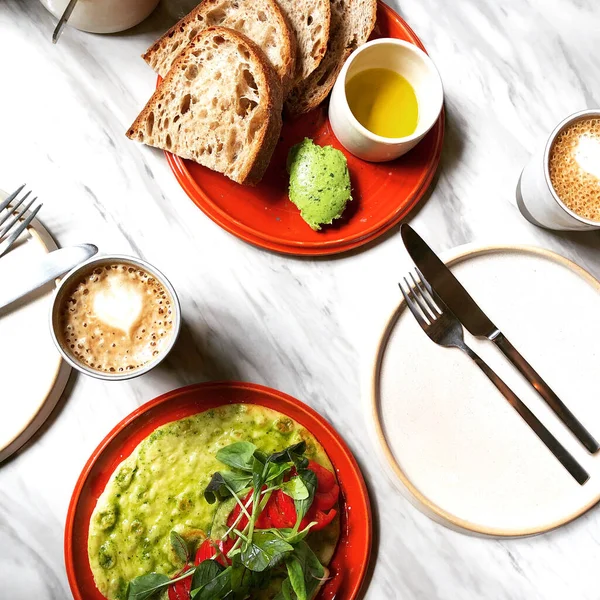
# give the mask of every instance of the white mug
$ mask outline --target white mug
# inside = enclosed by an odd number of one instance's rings
[[[591,116],[600,118],[600,109],[590,109],[575,113],[564,119],[551,133],[546,143],[545,147],[532,156],[522,172],[517,185],[516,195],[517,205],[522,215],[530,222],[535,225],[554,230],[595,230],[600,229],[600,222],[590,220],[579,215],[567,207],[558,196],[553,187],[550,179],[549,164],[550,153],[554,142],[557,137],[563,130],[574,122]]]
[[[437,121],[443,106],[443,88],[440,76],[433,62],[427,54],[411,43],[392,38],[381,38],[367,43],[359,47],[351,54],[339,74],[332,92],[329,108],[329,118],[333,132],[341,144],[350,152],[361,159],[373,162],[380,162],[392,160],[404,154],[414,147],[427,133]],[[372,68],[385,68],[396,71],[410,83],[416,94],[419,113],[417,127],[412,135],[399,138],[384,137],[371,132],[358,121],[350,109],[346,95],[346,83],[357,73]]]
[[[79,0],[76,5],[68,21],[68,25],[84,31],[95,33],[114,33],[128,29],[138,24],[151,14],[158,4],[159,0]],[[39,0],[56,18],[60,18],[68,4],[70,0]]]

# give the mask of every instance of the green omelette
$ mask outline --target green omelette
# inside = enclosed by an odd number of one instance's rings
[[[139,444],[129,457],[118,466],[100,497],[90,520],[88,548],[90,566],[98,589],[109,600],[133,599],[136,586],[148,585],[149,573],[159,582],[194,568],[193,557],[207,537],[224,537],[233,548],[223,566],[207,563],[216,582],[227,579],[227,572],[246,568],[260,589],[251,589],[245,597],[262,598],[281,597],[281,586],[296,582],[294,575],[295,562],[302,563],[306,573],[306,553],[326,567],[332,557],[340,532],[339,515],[320,528],[315,523],[315,510],[305,498],[308,490],[314,499],[323,498],[319,482],[311,492],[311,481],[317,481],[307,469],[323,467],[332,473],[333,468],[324,450],[311,433],[287,416],[261,406],[234,404],[219,407],[161,426]],[[304,533],[295,533],[289,527],[277,530],[268,516],[274,508],[276,496],[287,501],[287,515],[293,505],[298,512],[296,528],[298,532],[303,511],[308,510],[301,526],[312,520]],[[253,558],[248,546],[260,543],[270,535],[281,552],[266,566]],[[244,517],[245,508],[237,507],[237,522],[233,522],[232,511],[245,495],[265,505],[264,513],[251,526]],[[263,468],[264,478],[253,497],[251,463]],[[163,599],[178,597],[165,582],[155,593],[139,597]],[[217,489],[221,472],[226,479],[220,488],[230,498],[208,493],[206,489]],[[251,461],[236,468],[239,458],[224,458],[241,449],[246,452],[238,455]],[[318,588],[307,579],[306,598],[314,597]],[[198,573],[186,578],[196,586],[205,584]],[[237,598],[228,586],[216,598]],[[266,522],[271,533],[254,533],[255,541],[247,540],[254,530],[267,529]],[[304,584],[292,588],[302,597]],[[183,551],[174,544],[174,538],[186,547]],[[307,460],[317,462],[317,467],[306,467]],[[335,486],[336,509],[339,488]],[[286,565],[291,575],[286,582]],[[275,524],[283,517],[275,514]],[[279,456],[286,447],[291,451]],[[226,585],[232,586],[230,575]]]

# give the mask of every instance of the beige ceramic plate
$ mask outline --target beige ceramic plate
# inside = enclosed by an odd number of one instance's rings
[[[491,365],[592,476],[583,487],[575,482],[468,357],[457,350],[440,348],[427,338],[402,302],[393,312],[379,344],[371,382],[372,412],[383,458],[401,491],[428,516],[450,527],[472,533],[497,536],[522,536],[545,532],[573,520],[600,501],[600,455],[592,457],[575,440],[534,391],[492,344],[466,336],[467,342]],[[598,397],[600,283],[575,264],[551,252],[529,247],[461,248],[446,259],[448,265],[491,318],[595,436],[600,439],[600,403]]]
[[[49,285],[24,301],[0,310],[0,369],[2,374],[0,385],[2,391],[0,395],[0,461],[5,460],[27,442],[46,420],[56,405],[66,385],[71,369],[60,357],[54,346],[49,332],[48,319],[53,286]],[[56,249],[57,245],[40,222],[35,218],[26,235],[21,236],[18,245],[0,260],[0,285],[10,285],[10,281],[5,281],[7,273],[20,264]],[[7,196],[0,190],[0,200]]]

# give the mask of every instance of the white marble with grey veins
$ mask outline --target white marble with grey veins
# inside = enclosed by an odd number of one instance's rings
[[[156,79],[138,55],[186,9],[181,3],[165,0],[148,20],[132,31],[106,37],[67,29],[56,47],[49,42],[55,21],[36,0],[0,1],[0,63],[2,78],[0,101],[0,187],[10,190],[25,181],[44,198],[43,221],[62,245],[90,240],[103,250],[138,254],[165,271],[181,295],[185,322],[179,345],[163,366],[143,377],[126,383],[105,383],[84,377],[73,378],[53,419],[15,458],[0,466],[0,598],[8,600],[61,600],[70,597],[63,561],[63,525],[72,488],[88,456],[113,425],[139,405],[165,391],[192,382],[227,378],[253,381],[278,388],[310,404],[332,422],[345,437],[362,466],[372,492],[377,536],[373,552],[374,569],[364,597],[410,600],[597,600],[600,596],[600,510],[595,510],[567,527],[537,538],[500,541],[463,536],[430,521],[401,497],[383,475],[367,435],[361,395],[361,369],[383,306],[395,300],[403,253],[397,229],[367,249],[327,260],[294,259],[258,250],[225,233],[200,212],[179,187],[162,154],[129,142],[123,134],[151,92]],[[440,70],[446,92],[447,132],[440,171],[430,194],[409,220],[440,251],[470,241],[532,243],[561,252],[600,277],[600,233],[558,234],[537,229],[521,218],[513,202],[516,180],[525,161],[562,117],[577,110],[600,105],[600,4],[595,0],[393,0],[392,4],[420,36]],[[0,413],[19,400],[0,391]]]

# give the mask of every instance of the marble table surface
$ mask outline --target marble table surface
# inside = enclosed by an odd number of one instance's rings
[[[248,380],[278,388],[308,403],[333,423],[345,437],[362,466],[372,494],[376,531],[372,568],[364,597],[412,600],[503,599],[512,600],[599,599],[600,510],[593,510],[581,519],[548,535],[518,540],[480,539],[453,532],[429,520],[402,498],[381,470],[364,427],[363,366],[371,360],[369,341],[381,324],[385,307],[396,300],[396,281],[404,268],[402,245],[397,228],[369,248],[336,258],[311,260],[285,257],[253,248],[220,229],[199,211],[179,187],[161,153],[127,141],[124,132],[150,94],[156,79],[138,55],[193,3],[163,0],[149,20],[122,35],[100,36],[67,29],[56,47],[49,43],[55,20],[36,0],[0,1],[0,63],[2,70],[0,137],[0,187],[10,191],[25,180],[44,199],[43,221],[61,245],[90,241],[107,251],[137,254],[165,271],[180,294],[185,322],[179,344],[165,363],[150,374],[126,383],[105,383],[82,376],[72,378],[58,409],[44,428],[19,454],[0,466],[0,599],[62,600],[71,597],[63,563],[63,528],[70,495],[84,462],[105,434],[133,409],[164,391],[193,382],[224,379]],[[600,106],[600,5],[594,0],[458,0],[389,0],[422,39],[441,72],[446,94],[447,130],[439,174],[430,193],[408,220],[440,251],[468,242],[523,242],[548,248],[568,256],[600,278],[600,233],[559,234],[535,228],[521,217],[514,204],[515,183],[525,162],[561,118],[583,108]],[[15,399],[0,391],[0,417]]]

